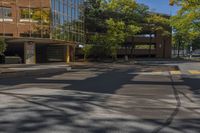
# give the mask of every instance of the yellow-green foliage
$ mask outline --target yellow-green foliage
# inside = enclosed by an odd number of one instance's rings
[[[92,45],[85,45],[83,49],[84,57],[85,62],[86,61],[88,56],[89,56],[89,55],[91,51]]]
[[[181,6],[180,10],[178,11],[177,15],[173,16],[171,20],[172,20],[171,23],[174,28],[180,33],[185,35],[189,40],[193,40],[198,37],[200,36],[200,0],[186,0],[188,1],[182,0],[174,0],[177,5]]]
[[[198,40],[200,35],[200,0],[173,0],[174,4],[178,5],[180,8],[180,9],[176,15],[171,18],[171,25],[173,26],[174,32],[173,36],[174,44],[178,45],[180,47],[187,47],[192,44],[193,46],[198,47],[199,44],[194,40]]]
[[[0,55],[1,55],[5,52],[6,48],[6,44],[4,39],[2,38],[0,38]]]
[[[151,25],[149,26],[151,31],[153,32],[160,31],[162,34],[162,36],[167,36],[171,35],[171,34],[167,26],[171,25],[170,24],[170,19],[157,14],[150,14],[148,18],[147,17],[147,22]]]
[[[106,19],[105,23],[107,28],[107,32],[105,34],[105,42],[108,46],[109,47],[111,56],[115,59],[116,59],[117,55],[117,50],[119,46],[124,44],[126,40],[129,36],[134,36],[132,35],[136,34],[141,31],[141,27],[137,25],[135,21],[133,19],[134,16],[133,15],[137,7],[137,2],[136,4],[135,0],[107,0],[102,6],[103,9],[108,11],[121,16],[122,17],[110,16],[110,18]]]
[[[135,1],[136,0],[109,0],[107,4],[107,9],[114,11],[125,13],[130,13],[135,9],[137,5]]]

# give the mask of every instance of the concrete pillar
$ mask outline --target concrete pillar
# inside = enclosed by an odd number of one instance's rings
[[[70,63],[70,46],[68,44],[66,47],[66,63]]]
[[[163,58],[163,48],[164,48],[163,44],[163,40],[161,35],[162,33],[158,31],[156,33],[156,57],[159,58]]]
[[[24,45],[24,60],[25,64],[36,64],[36,52],[35,43],[31,42],[25,42]]]

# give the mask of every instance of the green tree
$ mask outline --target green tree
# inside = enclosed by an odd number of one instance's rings
[[[105,31],[106,28],[105,23],[105,13],[106,15],[105,11],[101,8],[101,3],[102,5],[103,0],[85,0],[85,18],[86,24],[85,22],[86,32],[93,32],[91,33],[101,32]]]
[[[177,56],[179,59],[180,55],[180,50],[183,49],[183,50],[188,47],[188,41],[185,37],[184,39],[184,35],[186,38],[187,34],[181,33],[177,31],[175,31],[173,35],[173,41],[175,50],[177,50]]]
[[[136,3],[136,0],[86,0],[86,14],[85,18],[86,22],[86,33],[87,43],[90,44],[101,45],[107,49],[113,58],[116,59],[117,52],[119,47],[125,47],[128,55],[128,50],[130,50],[132,55],[134,55],[135,47],[136,46],[134,42],[134,36],[138,34],[142,31],[144,31],[147,25],[145,24],[147,23],[149,24],[150,34],[150,42],[151,44],[154,32],[159,31],[161,32],[165,44],[165,38],[172,34],[171,33],[169,27],[169,18],[164,17],[160,15],[150,14],[148,6]],[[127,41],[131,40],[131,44]]]
[[[116,21],[111,18],[106,21],[106,22],[108,30],[107,31],[105,39],[106,39],[106,43],[110,49],[111,55],[114,58],[112,59],[117,59],[117,51],[120,45],[124,42],[125,36],[124,29],[125,31],[125,23],[122,21]]]
[[[132,59],[133,58],[135,54],[135,51],[136,45],[134,41],[134,36],[139,33],[143,31],[144,23],[146,23],[146,19],[149,15],[149,7],[143,4],[137,4],[137,6],[134,12],[134,16],[132,17],[131,18],[136,22],[140,29],[136,30],[136,33],[135,31],[132,35],[131,33],[132,36],[128,37],[131,38],[131,46],[130,51]],[[136,29],[138,28],[136,27],[135,27]]]
[[[91,52],[92,45],[85,45],[83,49],[84,57],[84,61],[87,61],[87,59]]]
[[[106,1],[102,4],[102,8],[111,14],[106,20],[107,30],[106,37],[107,35],[107,44],[111,46],[110,47],[111,53],[113,58],[116,59],[117,53],[118,48],[121,46],[125,46],[126,41],[128,38],[133,36],[141,31],[141,28],[135,19],[134,20],[136,10],[137,8],[137,3],[133,0],[108,0],[110,1]]]
[[[0,39],[0,55],[3,55],[4,51],[5,53],[6,47],[5,39],[1,38]]]
[[[200,37],[198,38],[196,38],[193,42],[193,49],[200,49],[200,44],[199,46],[200,42]]]
[[[147,18],[147,23],[149,28],[150,36],[149,54],[150,57],[151,53],[152,39],[153,34],[156,34],[158,32],[161,34],[163,42],[163,57],[165,57],[165,52],[166,42],[166,38],[171,36],[171,32],[170,28],[171,30],[170,23],[170,18],[162,15],[156,14],[149,14],[149,16]]]
[[[171,24],[173,27],[175,32],[173,33],[178,35],[174,35],[174,37],[178,37],[180,39],[174,39],[178,41],[179,42],[175,42],[181,46],[178,47],[185,45],[185,44],[190,45],[195,43],[193,43],[200,35],[200,1],[198,0],[172,0],[172,3],[177,5],[180,6],[180,9],[176,15],[171,18]],[[179,40],[182,39],[184,40]]]

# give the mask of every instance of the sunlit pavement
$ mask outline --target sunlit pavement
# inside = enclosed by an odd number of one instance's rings
[[[46,133],[53,132],[64,133],[68,132],[75,133],[156,133],[199,133],[200,129],[200,84],[199,75],[183,74],[177,70],[172,70],[168,67],[141,65],[98,64],[94,66],[81,67],[72,69],[71,71],[66,73],[60,72],[43,76],[35,76],[0,79],[0,132],[37,132]]]

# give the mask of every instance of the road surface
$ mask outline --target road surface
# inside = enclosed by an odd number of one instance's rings
[[[0,79],[0,132],[13,133],[20,132],[55,133],[160,133],[200,133],[200,74],[196,73],[189,73],[183,74],[179,71],[167,66],[133,65],[107,64],[96,64],[87,66],[75,67],[70,71],[53,73],[44,75],[3,78]]]

